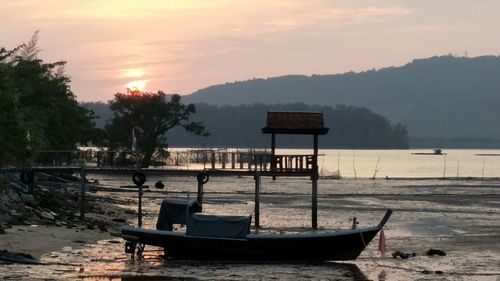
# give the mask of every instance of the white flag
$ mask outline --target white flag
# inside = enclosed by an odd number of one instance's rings
[[[135,126],[132,130],[132,144],[131,148],[132,152],[135,152],[136,150],[137,139],[136,137],[135,130]]]

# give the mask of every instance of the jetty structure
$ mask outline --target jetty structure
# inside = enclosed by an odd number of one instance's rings
[[[31,190],[36,186],[36,173],[52,172],[59,173],[79,174],[82,180],[80,197],[81,209],[80,214],[83,219],[85,215],[86,174],[114,174],[133,175],[138,172],[147,175],[163,176],[167,177],[179,175],[197,177],[198,183],[197,200],[201,208],[203,201],[203,186],[208,180],[208,176],[253,176],[255,181],[255,196],[254,225],[257,230],[260,226],[260,199],[261,177],[308,177],[312,180],[311,205],[311,224],[314,229],[318,228],[317,217],[318,163],[319,136],[327,134],[329,129],[324,126],[323,114],[319,112],[268,112],[266,126],[261,129],[263,134],[271,134],[271,148],[270,153],[266,150],[262,151],[252,150],[215,150],[205,149],[203,159],[203,168],[198,165],[193,165],[186,169],[176,166],[179,156],[178,154],[170,159],[174,158],[175,164],[158,167],[139,168],[132,164],[133,153],[125,151],[110,151],[104,148],[92,149],[38,151],[30,166],[20,167],[1,168],[0,173],[20,173],[20,177],[29,185]],[[276,141],[277,135],[312,135],[312,154],[290,155],[276,154]],[[142,197],[142,189],[139,189],[139,198]],[[193,152],[187,151],[187,155],[193,155]],[[137,216],[142,217],[140,211]],[[139,208],[141,204],[139,199]]]
[[[324,127],[323,113],[315,112],[267,112],[267,126],[261,129],[264,134],[271,134],[271,171],[274,179],[283,172],[288,173],[303,173],[307,174],[311,177],[312,185],[312,197],[311,216],[312,228],[317,228],[317,194],[319,173],[318,172],[318,136],[328,134],[329,128]],[[309,135],[313,135],[313,155],[276,155],[276,134]]]

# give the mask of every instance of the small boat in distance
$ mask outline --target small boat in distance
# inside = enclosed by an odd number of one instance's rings
[[[283,234],[250,233],[251,216],[223,216],[192,213],[199,210],[195,201],[188,202],[179,200],[165,199],[162,204],[156,230],[125,226],[121,230],[121,236],[126,242],[126,252],[134,254],[137,247],[141,252],[146,244],[164,248],[165,258],[170,259],[192,260],[245,261],[267,261],[271,260],[288,261],[330,261],[355,260],[384,226],[392,214],[392,210],[388,209],[379,224],[373,227],[341,230],[335,231],[313,231],[301,233]],[[172,223],[181,223],[186,225],[186,232],[173,231]]]
[[[443,154],[442,149],[433,149],[433,152],[425,153],[426,152],[420,153],[412,153],[412,155],[446,155],[446,153],[444,153]]]

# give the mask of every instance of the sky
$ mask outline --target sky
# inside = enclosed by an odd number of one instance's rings
[[[332,74],[404,65],[414,59],[451,54],[462,56],[500,55],[500,0],[473,0],[358,0],[354,1],[318,0],[181,0],[85,0],[17,0],[0,2],[0,47],[13,48],[19,44],[28,42],[35,31],[39,30],[39,57],[47,62],[67,60],[66,73],[71,79],[71,88],[79,101],[110,101],[116,92],[125,92],[129,81],[142,81],[146,91],[187,94],[208,86],[229,82],[294,74]]]

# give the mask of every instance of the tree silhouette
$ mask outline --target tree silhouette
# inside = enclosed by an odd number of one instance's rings
[[[141,165],[145,167],[149,166],[154,153],[167,146],[167,138],[165,134],[168,130],[178,126],[196,135],[209,136],[201,122],[190,121],[190,116],[196,112],[195,107],[192,103],[187,105],[181,103],[181,97],[178,95],[173,95],[168,102],[167,97],[165,93],[160,91],[156,93],[126,94],[121,93],[117,93],[110,104],[114,117],[106,127],[110,137],[110,147],[113,149],[129,150],[133,142],[133,130],[135,136],[137,149],[142,157],[141,161]]]
[[[91,112],[80,106],[70,88],[70,80],[61,69],[65,62],[46,63],[37,57],[39,50],[37,46],[38,30],[32,37],[28,44],[22,44],[12,50],[8,50],[2,47],[0,49],[0,145],[4,149],[0,154],[0,163],[21,161],[29,157],[31,152],[44,149],[54,150],[69,149],[75,149],[78,142],[86,142],[93,134],[94,126],[92,119]]]

